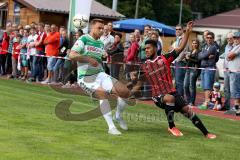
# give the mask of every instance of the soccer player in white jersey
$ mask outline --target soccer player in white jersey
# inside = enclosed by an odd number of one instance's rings
[[[102,58],[105,54],[104,49],[104,45],[100,38],[103,34],[104,24],[103,20],[99,19],[93,19],[90,23],[90,29],[91,29],[90,33],[82,36],[78,39],[72,48],[69,58],[74,61],[78,62],[78,83],[81,88],[90,95],[98,98],[100,102],[100,109],[103,115],[103,116],[107,123],[109,128],[108,133],[114,135],[120,135],[121,133],[115,126],[113,122],[110,104],[108,99],[110,94],[114,94],[114,95],[118,96],[117,101],[117,108],[115,117],[117,121],[122,129],[126,130],[128,129],[127,125],[123,120],[121,113],[122,113],[126,105],[125,101],[121,98],[127,98],[130,96],[130,92],[126,86],[120,82],[105,73],[102,66]]]

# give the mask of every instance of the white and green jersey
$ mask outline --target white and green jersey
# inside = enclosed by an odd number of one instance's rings
[[[103,42],[99,39],[100,40],[95,40],[93,37],[88,34],[82,36],[77,40],[72,48],[72,50],[80,54],[80,55],[87,56],[93,58],[99,62],[99,65],[96,67],[91,66],[89,63],[79,63],[78,61],[78,79],[82,78],[82,77],[96,74],[100,72],[104,72],[102,65],[102,56],[104,52],[104,46]]]

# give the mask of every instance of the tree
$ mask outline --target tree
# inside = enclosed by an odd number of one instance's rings
[[[180,1],[176,1],[172,0],[171,1],[159,0],[153,0],[153,5],[155,13],[156,19],[161,22],[165,23],[169,25],[174,25],[178,24],[179,20],[179,19]],[[188,21],[192,19],[192,15],[190,6],[186,5],[183,5],[182,16],[182,23],[186,23]]]
[[[119,0],[118,3],[118,7],[117,11],[123,14],[124,15],[128,18],[134,18],[135,10],[136,0]],[[139,11],[139,17],[154,18],[155,15],[153,10],[152,7],[152,0],[140,0]],[[96,0],[103,4],[111,8],[112,6],[112,0]]]
[[[192,0],[191,5],[191,7],[192,11],[201,12],[203,13],[203,17],[211,16],[216,14],[228,11],[236,8],[240,6],[240,0],[227,0],[229,1],[221,0],[211,0],[213,1],[205,0]]]
[[[170,25],[174,25],[178,24],[179,17],[179,13],[180,5],[178,1],[174,0],[168,0],[170,1],[162,0],[140,0],[139,5],[139,18],[143,17],[158,21]],[[123,14],[128,18],[133,18],[135,13],[135,10],[136,0],[119,0],[118,3],[118,11]],[[183,5],[183,11],[182,22],[184,23],[188,21],[188,20],[192,18],[191,10],[189,6],[185,5]],[[111,8],[112,4],[112,0],[97,0],[101,3]]]

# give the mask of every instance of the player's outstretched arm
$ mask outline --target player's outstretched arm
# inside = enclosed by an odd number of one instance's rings
[[[188,39],[193,27],[193,21],[189,21],[187,24],[186,31],[183,37],[183,38],[182,42],[181,42],[179,47],[175,48],[175,50],[178,54],[182,52],[184,49],[188,41]]]

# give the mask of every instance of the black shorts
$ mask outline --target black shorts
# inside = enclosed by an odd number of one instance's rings
[[[188,105],[187,104],[183,97],[176,92],[171,92],[173,93],[168,93],[171,95],[175,97],[175,102],[174,111],[176,112],[180,112],[184,106]],[[157,106],[160,108],[165,109],[166,105],[163,101],[163,99],[165,95],[166,94],[161,94],[161,95],[153,97],[152,98],[154,102],[156,105]]]

